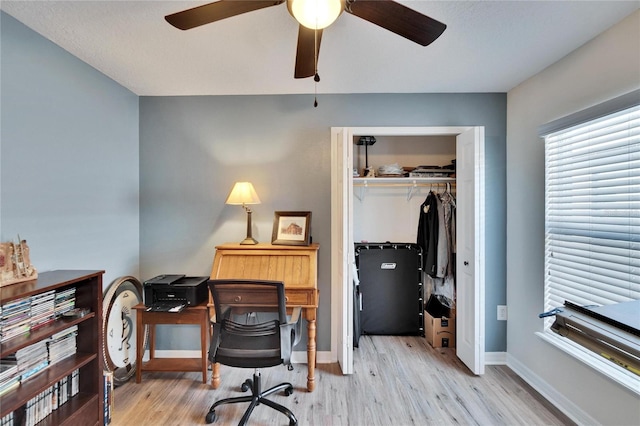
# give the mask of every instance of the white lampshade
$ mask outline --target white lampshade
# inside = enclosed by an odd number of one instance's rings
[[[300,24],[310,29],[324,29],[333,23],[340,15],[344,9],[344,0],[287,0],[287,4],[289,11]]]
[[[253,186],[250,182],[236,182],[229,195],[226,201],[226,204],[235,205],[260,204],[261,202]]]

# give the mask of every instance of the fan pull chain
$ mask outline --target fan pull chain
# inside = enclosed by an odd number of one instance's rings
[[[314,67],[315,71],[314,80],[314,107],[315,109],[318,105],[317,98],[317,84],[320,80],[320,76],[319,76],[317,68],[318,62],[318,54],[317,31],[317,27],[314,32]]]
[[[317,84],[320,80],[319,73],[318,75],[317,70],[314,77],[314,107],[316,107],[318,106],[317,97]]]

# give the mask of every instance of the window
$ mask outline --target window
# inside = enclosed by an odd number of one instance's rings
[[[539,131],[545,142],[545,311],[560,307],[567,301],[580,305],[604,305],[640,299],[640,90],[546,125]],[[550,317],[544,330],[550,334],[549,327],[554,319]]]
[[[546,153],[545,272],[545,304],[548,309],[560,306],[567,300],[579,305],[602,305],[640,299],[640,106],[635,106],[545,136]]]

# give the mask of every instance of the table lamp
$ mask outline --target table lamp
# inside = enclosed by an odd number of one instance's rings
[[[246,238],[239,244],[246,245],[253,245],[259,242],[252,237],[251,209],[246,205],[255,204],[260,204],[261,202],[253,186],[250,182],[236,182],[233,187],[226,201],[226,204],[233,205],[241,205],[247,213],[247,229]]]

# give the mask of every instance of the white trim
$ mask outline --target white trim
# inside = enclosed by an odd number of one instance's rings
[[[316,354],[316,364],[329,364],[337,362],[337,357],[333,356],[332,358],[332,353],[329,351],[318,351]],[[291,358],[292,362],[296,364],[307,364],[307,351],[293,351]]]
[[[397,136],[458,136],[473,129],[477,132],[481,132],[479,149],[482,157],[475,159],[484,161],[485,136],[483,126],[442,126],[438,127],[432,126],[414,127],[410,126],[392,127],[356,127],[342,126],[340,127],[331,127],[332,145],[332,170],[336,167],[336,160],[333,155],[335,140],[340,129],[347,131],[349,139],[356,135]],[[332,278],[331,286],[332,290],[331,305],[331,356],[337,356],[338,334],[343,335],[343,341],[349,341],[350,337],[344,333],[344,328],[340,318],[349,317],[350,306],[341,306],[342,298],[334,296],[344,290],[344,276],[339,276],[333,262],[344,260],[336,258],[335,253],[340,251],[337,245],[342,244],[342,238],[337,238],[335,233],[336,207],[333,196],[337,191],[332,187],[332,240],[331,244],[332,262]],[[485,315],[484,308],[485,288],[484,241],[485,236],[484,229],[484,205],[485,197],[483,191],[478,208],[482,210],[477,214],[480,216],[479,235],[482,240],[477,242],[481,250],[476,255],[480,255],[482,265],[476,269],[480,275],[476,275],[476,280],[481,280],[479,290],[481,294],[478,299],[479,307],[479,322],[473,325],[479,329],[476,338],[477,351],[476,355],[482,375],[485,363],[484,357],[485,333]],[[481,189],[484,191],[485,178],[484,163],[480,164],[476,163],[474,173],[482,179],[483,185]],[[332,172],[332,186],[334,181],[334,173]],[[342,232],[352,232],[351,228]],[[348,190],[352,191],[350,184]]]
[[[340,243],[336,242],[342,237],[342,208],[336,208],[336,206],[342,206],[341,199],[342,192],[338,174],[337,166],[339,163],[339,156],[342,156],[342,152],[339,152],[338,141],[341,128],[333,127],[331,129],[331,239],[330,237],[331,245],[331,292],[334,296],[331,301],[331,335],[330,344],[332,356],[335,354],[335,358],[337,363],[337,354],[339,342],[338,335],[340,332],[336,325],[340,323],[340,316],[341,312],[335,309],[336,299],[342,287],[339,283],[341,283],[342,272],[339,266],[343,260],[339,258],[340,249],[339,251]]]
[[[201,354],[200,350],[156,350],[155,353],[156,358],[198,358]],[[485,352],[485,365],[507,365],[507,356],[506,352]],[[331,351],[318,351],[316,354],[316,364],[329,364],[337,362],[337,356],[335,352]],[[292,362],[296,364],[307,364],[307,351],[293,351],[291,358]],[[148,350],[144,353],[143,361],[147,361],[149,354]]]
[[[155,350],[155,358],[199,358],[201,355],[201,350]],[[316,353],[316,360],[317,364],[327,364],[336,362],[335,356],[332,356],[332,353],[328,351],[320,351]],[[292,363],[299,364],[307,364],[307,351],[294,351],[291,357]],[[146,350],[142,361],[147,361],[149,358],[149,351]]]
[[[456,136],[474,127],[475,126],[446,126],[440,127],[436,126],[432,127],[428,126],[429,127],[349,127],[353,136],[374,134],[377,136],[434,136],[447,135]]]
[[[514,357],[507,353],[507,366],[512,370],[546,399],[574,422],[579,425],[595,425],[600,423],[575,404],[560,393]]]
[[[633,91],[577,112],[545,124],[540,126],[538,132],[540,137],[544,137],[559,130],[565,129],[571,127],[608,115],[615,113],[640,104],[640,88]]]
[[[507,365],[507,352],[485,352],[484,363],[486,365]]]
[[[155,358],[200,358],[202,354],[200,350],[155,350]],[[143,361],[149,361],[149,350],[146,350],[143,357]]]
[[[550,331],[546,332],[537,332],[536,335],[540,338],[585,364],[628,390],[640,396],[640,378],[636,375],[616,365],[597,355],[580,345],[568,339],[561,337]]]

